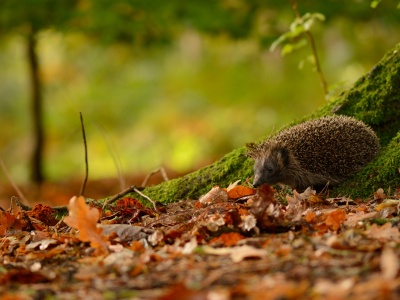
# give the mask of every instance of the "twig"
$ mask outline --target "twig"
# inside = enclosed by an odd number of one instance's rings
[[[156,202],[149,197],[142,193],[135,187],[134,186],[134,191],[137,193],[141,196],[145,198],[150,202],[152,203],[155,211],[158,212],[158,210],[156,206]]]
[[[158,212],[158,210],[156,206],[156,202],[149,197],[144,194],[140,192],[141,187],[138,187],[134,185],[131,186],[115,195],[104,203],[103,205],[103,209],[110,204],[114,202],[121,197],[131,192],[135,192],[146,199],[150,202],[151,202],[153,206],[155,211]]]
[[[135,192],[139,194],[141,196],[145,198],[153,204],[154,209],[158,212],[155,201],[152,200],[152,199],[140,192],[140,190],[144,189],[152,175],[156,174],[156,173],[160,172],[165,182],[169,180],[165,170],[162,166],[159,168],[154,170],[147,175],[144,180],[141,186],[137,188],[136,184],[129,187],[118,193],[108,200],[103,204],[103,209],[110,204],[114,202],[121,197],[131,192]]]
[[[89,172],[88,161],[88,155],[86,138],[84,125],[82,113],[80,111],[80,119],[82,132],[84,144],[85,156],[85,177],[79,195],[82,196],[85,190]]]
[[[160,172],[164,180],[165,181],[169,181],[169,179],[164,168],[162,167],[159,168],[154,170],[149,173],[145,178],[142,184],[141,183],[141,187],[146,187],[150,178],[155,174],[159,172]]]
[[[314,38],[311,32],[307,29],[306,28],[305,33],[310,44],[312,51],[314,57],[316,70],[319,77],[319,78],[325,97],[327,96],[329,92],[326,80],[324,75],[320,64],[317,50]],[[298,19],[302,19],[300,13],[298,9],[297,2],[296,0],[290,0],[292,5],[292,7],[295,12]]]
[[[114,202],[121,197],[131,192],[133,192],[135,187],[137,186],[133,185],[129,187],[118,193],[108,200],[103,204],[103,209],[110,204]]]
[[[20,207],[21,207],[23,211],[31,211],[32,209],[32,208],[26,205],[25,205],[22,203],[21,202],[18,197],[12,196],[11,199],[13,201],[15,201],[15,204]]]
[[[0,159],[0,164],[3,170],[3,171],[7,177],[14,189],[17,193],[19,198],[21,198],[25,204],[30,205],[30,202],[26,199],[24,195],[15,182],[12,178],[5,165],[2,159]]]

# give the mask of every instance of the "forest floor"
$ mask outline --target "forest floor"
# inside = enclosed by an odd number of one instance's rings
[[[381,188],[368,199],[332,198],[327,194],[317,194],[309,189],[302,193],[273,189],[266,185],[256,189],[234,184],[228,187],[214,187],[209,193],[198,199],[145,207],[133,198],[123,197],[112,204],[85,201],[84,197],[73,197],[68,206],[69,215],[59,220],[54,217],[55,207],[38,203],[29,211],[15,204],[0,211],[0,299],[304,299],[399,299],[400,295],[399,257],[400,253],[399,210],[399,191],[387,196]]]

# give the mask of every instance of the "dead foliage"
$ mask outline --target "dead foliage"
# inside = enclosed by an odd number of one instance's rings
[[[145,207],[135,199],[127,197],[120,199],[108,210],[95,206],[82,197],[73,197],[68,205],[69,215],[62,220],[55,219],[53,207],[38,204],[29,212],[16,207],[0,211],[0,291],[1,299],[24,299],[52,297],[68,299],[262,299],[394,299],[400,296],[399,258],[400,250],[400,234],[398,224],[399,199],[396,195],[388,196],[380,188],[371,199],[327,198],[309,189],[302,193],[283,195],[265,184],[256,190],[235,183],[226,188],[217,186],[198,200],[188,200],[152,208]]]

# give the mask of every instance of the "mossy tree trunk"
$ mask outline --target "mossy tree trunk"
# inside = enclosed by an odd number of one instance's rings
[[[309,119],[334,114],[340,114],[352,116],[370,125],[377,133],[380,138],[382,149],[378,157],[359,173],[332,191],[331,195],[344,194],[353,197],[367,197],[380,187],[393,190],[399,186],[400,180],[400,66],[400,44],[393,49],[389,51],[377,65],[367,74],[359,79],[352,88],[340,95],[312,114],[295,123]],[[154,186],[146,188],[143,193],[155,200],[164,203],[185,199],[196,199],[216,185],[227,187],[230,182],[234,182],[240,179],[244,182],[252,177],[252,161],[244,155],[247,150],[243,147],[234,150],[215,163],[182,177]]]

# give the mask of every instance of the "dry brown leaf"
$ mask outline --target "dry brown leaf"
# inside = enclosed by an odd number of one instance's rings
[[[228,199],[228,195],[226,190],[217,186],[215,186],[206,194],[201,197],[200,196],[199,202],[203,204],[208,204],[215,203],[226,202]]]
[[[369,237],[381,240],[385,240],[398,239],[400,238],[400,233],[398,228],[396,227],[392,227],[392,223],[385,223],[385,224],[379,227],[375,224],[372,225],[369,230],[368,229],[366,233],[370,236]]]
[[[219,255],[230,255],[232,261],[237,263],[248,257],[258,257],[258,258],[266,256],[268,254],[266,250],[256,248],[252,246],[246,245],[230,248],[215,248],[208,246],[203,246],[202,249],[206,254]]]
[[[397,254],[395,252],[393,248],[387,246],[383,249],[380,260],[380,264],[382,276],[384,279],[388,279],[388,280],[396,278],[399,270],[399,258]]]
[[[78,236],[79,240],[91,243],[91,246],[97,249],[102,253],[108,253],[108,245],[106,241],[106,237],[102,233],[102,229],[96,226],[99,219],[99,212],[96,208],[92,208],[87,205],[84,197],[80,196],[79,198],[75,197],[71,198],[70,202],[68,206],[69,212],[69,216],[64,218],[64,222],[75,229],[79,230],[79,234]]]
[[[315,218],[316,217],[316,213],[313,211],[308,211],[305,217],[305,219],[307,223],[311,223]]]
[[[238,233],[234,232],[229,232],[231,233],[226,233],[222,234],[219,236],[214,238],[209,241],[209,244],[214,245],[229,247],[236,245],[238,242],[239,241],[245,238],[244,236]]]
[[[368,219],[376,217],[376,215],[379,213],[375,212],[365,213],[362,211],[357,211],[355,214],[351,215],[350,214],[344,224],[349,227],[353,227],[357,225],[358,222]]]
[[[383,199],[387,198],[386,197],[386,196],[383,189],[381,188],[380,188],[375,192],[374,193],[374,200]]]
[[[6,211],[0,211],[0,236],[3,236],[7,234],[13,233],[16,231],[21,231],[23,226],[21,220],[17,218],[17,216],[10,213]]]
[[[227,194],[229,199],[236,199],[247,196],[254,195],[256,191],[255,189],[238,185],[233,188],[228,190]]]
[[[253,202],[251,210],[250,210],[253,215],[260,221],[262,220],[267,209],[271,204],[273,205],[276,203],[276,199],[274,197],[275,190],[273,188],[266,184],[263,185],[257,188],[257,190],[256,195],[252,198]]]
[[[104,225],[100,224],[96,226],[100,228],[101,228],[104,235],[108,236],[114,233],[119,237],[121,241],[126,241],[139,240],[143,238],[147,238],[150,234],[154,233],[154,230],[139,226],[135,226],[126,224],[116,224]]]
[[[338,230],[343,222],[346,221],[346,213],[345,211],[341,209],[338,209],[334,211],[330,213],[329,213],[326,219],[325,223],[330,229],[335,231]]]

